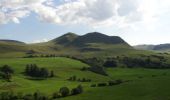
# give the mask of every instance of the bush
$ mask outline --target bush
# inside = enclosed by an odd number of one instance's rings
[[[108,84],[110,86],[112,86],[116,84],[114,81],[109,81]]]
[[[80,71],[86,71],[90,69],[88,67],[84,67],[80,69],[82,70]]]
[[[0,70],[0,75],[1,77],[9,82],[11,81],[12,75],[14,72],[14,71],[10,66],[6,65],[5,65],[1,67]]]
[[[10,73],[10,74],[14,73],[14,71],[10,66],[6,65],[5,65],[1,67],[0,70],[1,72],[6,73]]]
[[[71,92],[72,96],[73,95],[81,94],[83,91],[83,87],[80,85],[78,86],[77,87],[72,89]]]
[[[83,91],[83,89],[82,85],[78,85],[78,87],[76,88],[78,88],[80,93],[84,92]]]
[[[68,96],[70,92],[69,88],[65,87],[61,87],[63,88],[60,88],[59,93],[60,93],[62,97],[64,97]]]
[[[109,67],[107,68],[112,67],[117,67],[117,62],[114,60],[110,60],[106,61],[103,65],[105,67]]]
[[[120,80],[110,81],[108,83],[109,86],[117,85],[123,83],[123,81],[119,79]]]
[[[115,84],[119,84],[123,83],[123,80],[119,79],[114,81],[117,83]]]
[[[92,84],[91,87],[96,87],[96,84]]]
[[[98,83],[97,85],[98,87],[102,87],[107,86],[107,83]]]
[[[97,66],[93,66],[89,68],[89,70],[95,73],[107,76],[108,75],[104,69],[105,68]]]
[[[54,92],[52,95],[52,99],[60,98],[61,97],[58,92]]]

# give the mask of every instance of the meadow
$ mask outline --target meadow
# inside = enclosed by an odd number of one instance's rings
[[[7,64],[8,65],[14,70],[14,74],[12,76],[12,82],[7,82],[3,80],[0,80],[0,92],[9,91],[28,93],[32,93],[38,91],[39,91],[48,95],[59,90],[61,87],[66,86],[71,89],[76,86],[80,84],[83,86],[84,92],[81,94],[74,96],[70,96],[62,98],[59,99],[64,100],[118,100],[137,100],[135,99],[142,100],[170,100],[170,86],[169,88],[170,80],[170,70],[168,69],[155,69],[133,68],[107,68],[106,70],[109,76],[105,76],[94,73],[90,71],[82,71],[80,70],[84,67],[88,67],[90,66],[86,64],[79,61],[68,58],[60,57],[55,57],[53,58],[1,58],[0,61],[0,66]],[[37,64],[38,66],[47,68],[49,70],[53,70],[55,74],[55,77],[42,80],[35,80],[31,79],[23,74],[25,68],[27,64]],[[125,80],[128,81],[118,85],[101,87],[91,87],[91,84],[96,84],[102,82],[107,82],[111,80],[115,80],[117,79]],[[76,76],[78,78],[86,78],[91,79],[91,82],[80,82],[76,81],[72,82],[67,80],[67,79],[72,76]]]

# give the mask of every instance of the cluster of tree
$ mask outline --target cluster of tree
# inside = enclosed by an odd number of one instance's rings
[[[95,73],[107,76],[108,75],[103,67],[96,66],[92,66],[88,69],[91,71]]]
[[[102,87],[109,86],[118,85],[124,82],[123,80],[116,80],[112,81],[108,81],[106,84],[106,82],[104,83],[92,84],[91,87]]]
[[[81,71],[88,71],[89,69],[89,67],[83,67],[82,66]]]
[[[76,76],[72,76],[67,80],[72,81],[85,82],[91,82],[91,79],[81,78],[77,78]]]
[[[88,58],[80,58],[72,57],[72,59],[75,59],[87,64],[91,66],[87,69],[88,68],[82,69],[84,70],[88,70],[93,72],[99,74],[107,76],[107,74],[103,66],[104,61],[103,60],[96,57]]]
[[[60,98],[68,96],[81,94],[83,91],[83,87],[80,85],[79,85],[75,88],[73,88],[70,92],[69,88],[65,87],[60,88],[59,91],[60,92],[55,92],[50,95],[48,95],[48,96],[44,94],[39,92],[35,92],[31,94],[16,93],[12,92],[1,92],[0,95],[0,100],[57,100],[55,99]]]
[[[0,77],[8,81],[9,82],[10,82],[12,78],[12,73],[13,75],[14,71],[11,67],[7,65],[2,65],[4,66],[0,67]]]
[[[44,57],[60,57],[58,55],[54,54],[42,54],[37,52],[33,50],[30,50],[26,51],[26,56],[23,58],[31,58]]]
[[[104,67],[108,68],[112,68],[117,67],[117,63],[116,60],[113,59],[109,60],[111,59],[107,60],[106,60],[103,65]]]
[[[60,88],[59,92],[58,93],[54,93],[53,96],[54,100],[57,96],[58,98],[62,97],[66,97],[67,96],[81,94],[83,91],[83,87],[80,85],[77,86],[77,87],[70,90],[69,89],[68,87],[64,87]]]
[[[122,60],[123,64],[124,64],[129,68],[137,67],[152,68],[159,68],[157,69],[162,68],[160,69],[165,68],[170,68],[170,64],[167,63],[157,59],[158,60],[153,60],[153,57],[152,59],[148,57],[149,58],[144,59],[140,58],[136,58],[124,57]]]
[[[39,57],[44,58],[57,57],[59,57],[57,55],[53,54],[40,54],[42,55],[34,54],[30,54],[24,57],[25,58],[38,58]]]
[[[52,71],[49,72],[48,69],[44,68],[41,68],[39,67],[35,64],[27,64],[25,70],[25,72],[24,73],[29,76],[33,77],[46,78],[50,77],[54,77],[54,72]]]

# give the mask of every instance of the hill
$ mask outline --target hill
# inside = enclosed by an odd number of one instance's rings
[[[101,33],[95,32],[91,32],[93,33],[88,33],[82,36],[77,37],[75,40],[70,43],[70,45],[79,46],[85,46],[91,43],[95,43],[110,44],[114,44],[112,45],[117,44],[123,44],[128,45],[124,40],[117,36],[108,36]]]
[[[65,34],[64,35],[57,38],[53,40],[52,41],[58,44],[62,44],[63,46],[63,44],[69,46],[73,46],[80,47],[85,46],[91,43],[96,43],[111,44],[126,44],[128,45],[124,40],[117,36],[108,36],[98,32],[91,32],[93,33],[88,33],[84,35],[80,36],[73,33],[69,33]]]
[[[137,45],[132,47],[136,48],[134,49],[143,50],[153,50],[155,46],[156,45]]]
[[[133,68],[127,69],[129,68],[109,68],[106,70],[110,76],[104,76],[87,71],[80,71],[84,67],[89,67],[88,65],[79,61],[71,59],[60,57],[54,58],[15,58],[1,59],[0,66],[7,64],[14,70],[14,74],[12,76],[12,82],[7,82],[1,79],[0,80],[0,93],[6,93],[6,91],[14,91],[11,93],[17,94],[21,94],[21,93],[25,94],[29,93],[28,98],[32,92],[32,94],[36,92],[44,94],[51,98],[52,93],[58,92],[61,87],[68,87],[70,90],[80,84],[83,86],[83,93],[78,95],[61,98],[56,99],[63,100],[85,100],[89,99],[98,100],[136,100],[137,97],[140,100],[149,100],[151,99],[156,100],[160,98],[164,100],[168,100],[170,97],[170,92],[169,94],[170,88],[169,86],[170,82],[170,69],[165,70],[153,69]],[[49,70],[53,70],[55,74],[55,77],[42,80],[38,80],[32,79],[27,76],[23,74],[27,64],[36,64],[41,67],[43,67]],[[115,80],[117,79],[121,80],[128,81],[117,85],[109,86],[97,87],[91,87],[92,84],[105,83],[111,80]],[[79,79],[87,78],[85,79],[91,79],[91,82],[69,81],[68,78],[75,75]],[[33,100],[32,98],[27,100]],[[9,99],[4,99],[7,100]]]
[[[156,53],[151,51],[137,50],[133,48],[126,42],[121,38],[117,36],[108,36],[97,32],[93,32],[80,36],[73,33],[68,33],[64,35],[47,42],[43,43],[30,44],[26,44],[14,41],[10,42],[7,40],[0,42],[0,68],[2,72],[2,66],[7,65],[13,70],[11,77],[10,82],[4,79],[3,75],[5,75],[4,73],[0,72],[0,93],[0,99],[6,95],[7,98],[12,95],[20,97],[24,96],[30,99],[27,100],[33,100],[32,95],[36,97],[41,95],[50,98],[54,96],[59,96],[56,100],[86,100],[90,99],[95,100],[136,100],[137,97],[140,100],[169,100],[170,96],[170,86],[169,88],[170,80],[170,69],[168,69],[170,64],[169,55],[164,53]],[[29,69],[28,65],[36,65],[40,68],[38,69],[34,66],[32,68],[39,72],[39,71],[47,73],[53,72],[55,76],[51,77],[47,77],[44,79],[37,77],[33,77],[26,74],[25,71]],[[81,84],[83,88],[83,93],[76,95],[72,96],[72,89],[76,87]],[[68,87],[70,90],[69,96],[65,97],[61,97],[59,92],[62,87]],[[109,81],[110,82],[115,85],[109,85]],[[75,80],[69,80],[74,77]],[[105,84],[105,86],[100,86],[101,84]],[[7,91],[10,91],[9,95]]]
[[[25,43],[20,41],[14,40],[10,40],[0,39],[0,43],[8,43],[21,44],[25,44]]]
[[[166,51],[170,51],[170,44],[159,44],[161,45],[156,45],[153,49],[153,50]]]
[[[164,51],[165,52],[170,51],[170,44],[160,44],[158,45],[137,45],[133,47],[136,49],[143,50],[147,50],[160,51]]]
[[[70,33],[67,33],[55,39],[51,40],[51,41],[57,43],[55,44],[68,45],[78,37],[80,37],[74,33],[68,32]]]
[[[8,40],[4,40],[1,42],[0,43],[1,52],[9,53],[14,52],[20,53],[20,55],[19,57],[26,55],[27,52],[31,50],[35,51],[35,54],[47,54],[66,55],[74,55],[93,56],[104,56],[112,54],[113,55],[118,55],[130,53],[135,52],[133,53],[138,52],[138,51],[134,49],[126,42],[121,38],[117,36],[108,36],[98,32],[87,33],[87,34],[81,36],[77,35],[74,33],[69,32],[69,33],[63,35],[59,37],[44,43],[29,44],[25,44],[21,42],[17,41]],[[6,54],[0,54],[0,57],[4,57],[8,55]],[[14,55],[17,56],[17,55],[18,54]]]
[[[0,40],[0,57],[14,57],[19,56],[23,53],[24,53],[28,50],[27,45],[23,42],[18,41],[14,40]]]

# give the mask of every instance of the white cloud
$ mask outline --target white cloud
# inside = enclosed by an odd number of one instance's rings
[[[44,39],[38,40],[36,40],[29,43],[37,43],[48,42],[50,40],[45,38]]]
[[[137,27],[137,25],[142,26],[150,26],[156,22],[162,15],[167,13],[170,12],[170,1],[168,0],[114,0],[59,0],[64,2],[64,3],[56,6],[55,4],[56,0],[1,0],[0,3],[0,23],[3,24],[7,23],[11,21],[17,23],[21,22],[19,20],[27,16],[32,12],[36,13],[38,17],[39,20],[44,22],[64,25],[81,23],[92,26],[92,27],[109,26],[116,25],[121,28],[124,27]]]

